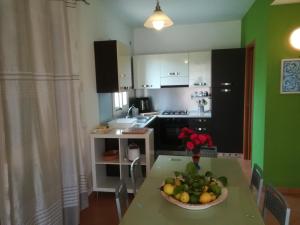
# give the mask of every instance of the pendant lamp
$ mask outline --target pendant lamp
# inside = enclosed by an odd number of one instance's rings
[[[144,26],[147,28],[158,30],[158,31],[166,27],[169,27],[173,25],[173,21],[161,10],[159,3],[159,1],[157,0],[156,8],[155,9],[152,15],[148,17],[149,18],[145,21]]]

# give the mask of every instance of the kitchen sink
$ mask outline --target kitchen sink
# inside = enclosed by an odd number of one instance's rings
[[[152,118],[151,116],[136,116],[138,117],[128,118],[121,118],[115,119],[109,122],[108,123],[109,127],[114,128],[122,128],[139,127],[144,127],[144,124]]]
[[[136,119],[137,119],[136,122],[139,123],[146,123],[147,121],[151,119],[151,117],[149,116],[137,116]]]
[[[109,122],[108,121],[109,127],[114,128],[126,128],[133,127],[134,125],[137,121],[137,119],[135,118],[117,118],[119,119],[115,119]]]

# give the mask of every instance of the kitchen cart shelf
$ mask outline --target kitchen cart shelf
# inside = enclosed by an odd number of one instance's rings
[[[146,157],[143,153],[141,156],[140,154],[140,163],[141,165],[146,166]],[[123,159],[122,159],[120,163],[123,165],[131,165],[132,161],[129,160],[125,158]]]
[[[114,192],[116,187],[121,179],[125,181],[127,185],[128,192],[132,192],[132,187],[130,175],[130,167],[131,161],[127,159],[127,153],[126,153],[129,143],[137,139],[143,142],[145,148],[141,155],[140,153],[141,162],[141,166],[144,167],[146,176],[148,175],[153,164],[154,160],[154,134],[153,129],[149,129],[143,134],[122,134],[122,129],[114,129],[104,134],[97,133],[93,133],[90,135],[91,145],[92,172],[93,178],[93,191],[102,192]],[[109,150],[106,145],[106,141],[113,141],[117,142],[118,148],[118,158],[113,160],[104,160],[103,153]],[[138,187],[142,183],[143,179],[141,176],[137,180]],[[112,172],[108,172],[109,170],[113,170]]]
[[[95,160],[95,164],[110,165],[120,165],[120,164],[125,165],[129,165],[133,162],[125,158],[121,159],[123,160],[118,159],[112,160],[104,160],[103,157],[99,157],[101,158]],[[141,154],[140,157],[140,164],[145,166],[146,164],[146,158],[144,154]]]

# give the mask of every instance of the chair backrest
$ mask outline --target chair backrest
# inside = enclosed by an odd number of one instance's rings
[[[119,221],[121,220],[125,212],[128,207],[129,203],[128,202],[128,194],[126,185],[124,181],[122,179],[119,184],[116,188],[115,193],[115,199],[116,205]]]
[[[135,158],[133,162],[131,163],[130,168],[130,173],[132,185],[133,190],[133,194],[136,195],[137,191],[137,181],[138,177],[142,177],[142,172],[140,162],[140,157],[136,157],[138,158]]]
[[[262,192],[263,186],[263,173],[261,168],[256,164],[255,163],[252,170],[252,174],[250,183],[250,187],[252,190],[253,186],[256,190],[257,194],[256,202],[259,207]]]
[[[272,186],[268,185],[266,187],[264,204],[263,211],[263,215],[265,220],[266,218],[266,209],[276,218],[280,225],[289,225],[290,213],[290,209],[287,204],[287,203],[282,195],[275,189]]]

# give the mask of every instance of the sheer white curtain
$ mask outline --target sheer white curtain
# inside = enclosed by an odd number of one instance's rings
[[[82,121],[80,111],[80,82],[78,73],[77,48],[76,3],[72,0],[68,3],[58,0],[0,0],[0,219],[2,225],[51,225],[58,224],[79,225],[79,209],[87,206],[87,191],[86,161],[87,155],[82,127]]]

